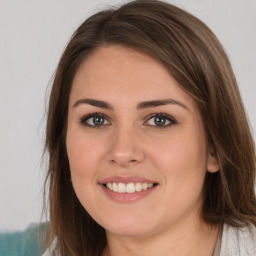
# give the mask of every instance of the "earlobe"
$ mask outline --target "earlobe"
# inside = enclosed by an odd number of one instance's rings
[[[216,155],[215,151],[211,149],[211,150],[208,151],[207,167],[207,171],[211,173],[213,173],[218,172],[220,167],[219,166],[219,160],[217,156]]]

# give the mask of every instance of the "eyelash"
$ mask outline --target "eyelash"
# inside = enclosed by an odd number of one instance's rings
[[[92,125],[87,123],[87,121],[91,118],[102,118],[108,122],[110,123],[109,119],[105,114],[94,112],[96,113],[91,113],[81,118],[80,123],[84,126],[94,129],[99,129],[103,127],[103,126],[110,125],[108,124]],[[163,113],[154,113],[156,114],[152,114],[146,118],[146,122],[148,122],[153,118],[163,118],[166,122],[166,120],[171,123],[162,126],[152,125],[147,125],[153,127],[162,129],[173,125],[177,123],[175,119],[167,114]]]
[[[84,126],[95,129],[99,129],[100,128],[105,124],[101,125],[92,125],[87,123],[87,121],[91,118],[96,118],[94,117],[103,118],[106,120],[108,120],[108,119],[105,114],[94,112],[96,113],[91,113],[81,118],[80,123]]]
[[[155,118],[164,118],[164,120],[166,120],[170,122],[169,124],[161,126],[154,125],[150,125],[148,126],[152,126],[159,129],[160,128],[161,130],[161,128],[163,129],[173,125],[177,123],[175,119],[169,115],[164,113],[154,113],[147,117],[146,122],[149,122],[150,119]]]

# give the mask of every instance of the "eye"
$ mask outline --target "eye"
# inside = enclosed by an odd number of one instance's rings
[[[100,128],[102,126],[110,124],[110,123],[107,119],[104,114],[96,113],[92,113],[94,114],[90,114],[83,117],[80,122],[81,122],[82,125],[87,126],[93,128]]]
[[[160,114],[155,114],[149,118],[147,122],[146,121],[147,125],[161,127],[167,127],[171,125],[176,124],[176,122],[173,118],[166,114],[164,114],[158,113]]]

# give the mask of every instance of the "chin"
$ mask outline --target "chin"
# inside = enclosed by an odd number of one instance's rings
[[[111,220],[110,222],[106,222],[99,224],[106,230],[107,234],[108,232],[114,234],[118,236],[133,237],[140,237],[149,235],[153,230],[154,229],[152,221],[148,222],[139,218],[133,219],[126,219],[115,221],[117,220]]]
[[[117,235],[115,236],[132,237],[144,237],[150,234],[151,233],[147,226],[147,228],[129,227],[128,228],[122,227],[116,227],[118,228],[112,227],[114,228],[109,227],[109,229],[105,229],[106,231],[106,233],[111,233]]]

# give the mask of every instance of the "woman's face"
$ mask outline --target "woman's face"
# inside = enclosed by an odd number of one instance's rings
[[[193,99],[185,92],[181,88],[163,66],[149,56],[132,49],[119,46],[110,46],[100,48],[81,65],[74,79],[69,102],[68,125],[66,143],[71,172],[73,187],[80,202],[96,222],[105,228],[108,233],[127,236],[145,236],[158,233],[172,228],[176,225],[199,219],[202,200],[202,188],[207,170],[212,172],[217,170],[218,166],[209,152],[205,133],[199,112]]]

